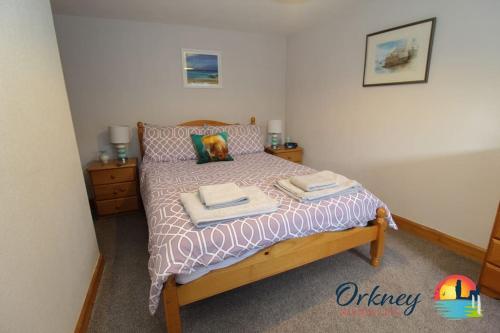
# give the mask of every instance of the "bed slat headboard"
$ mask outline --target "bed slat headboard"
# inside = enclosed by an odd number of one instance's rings
[[[178,126],[218,126],[231,125],[231,124],[223,122],[211,120],[195,120],[191,121],[185,122],[178,124]],[[142,158],[144,155],[144,147],[143,143],[144,129],[144,123],[142,122],[138,122],[137,124],[138,138],[141,156]],[[256,120],[254,116],[252,116],[250,120],[250,124],[254,125],[256,124]]]

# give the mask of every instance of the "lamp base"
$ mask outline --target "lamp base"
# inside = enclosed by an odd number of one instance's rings
[[[273,149],[277,149],[278,147],[278,134],[276,133],[272,133],[271,136],[271,148]]]
[[[117,164],[119,166],[121,166],[127,164],[128,158],[128,157],[124,158],[118,158],[117,161],[116,165]]]
[[[127,149],[126,145],[122,144],[116,144],[115,147],[116,147],[117,155],[117,165],[122,165],[126,164],[128,159],[127,154]]]

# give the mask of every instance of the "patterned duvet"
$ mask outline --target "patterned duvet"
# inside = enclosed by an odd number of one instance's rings
[[[158,305],[163,284],[171,274],[192,273],[198,268],[223,261],[228,258],[239,256],[252,249],[264,248],[283,240],[301,237],[320,232],[342,230],[354,227],[365,226],[367,222],[374,219],[376,208],[381,206],[387,208],[376,196],[364,189],[356,194],[325,200],[312,204],[299,203],[272,186],[276,180],[294,175],[313,173],[313,169],[261,152],[244,155],[234,156],[234,161],[211,163],[199,165],[193,160],[174,162],[144,162],[141,166],[140,183],[149,229],[149,246],[150,257],[148,265],[151,281],[149,308],[151,313],[155,312]],[[280,203],[279,211],[271,214],[239,219],[200,229],[194,228],[180,203],[179,193],[197,190],[199,185],[220,183],[235,182],[240,186],[257,185],[268,195]],[[390,227],[397,228],[392,219],[388,218]]]

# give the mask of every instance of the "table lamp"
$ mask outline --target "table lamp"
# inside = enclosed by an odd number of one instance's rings
[[[129,126],[109,126],[110,142],[115,145],[117,153],[118,164],[121,165],[125,164],[127,161],[127,145],[130,140]]]
[[[269,120],[268,123],[268,133],[271,134],[271,145],[272,149],[276,149],[278,146],[278,134],[282,134],[282,121],[280,120]]]

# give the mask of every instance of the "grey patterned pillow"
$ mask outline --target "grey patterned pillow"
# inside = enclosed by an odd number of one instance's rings
[[[213,134],[221,132],[228,132],[228,144],[229,154],[233,155],[239,155],[260,152],[264,150],[263,142],[260,127],[256,125],[229,125],[225,126],[213,126],[207,127],[208,134]]]
[[[191,140],[191,134],[205,134],[206,130],[202,127],[172,126],[157,126],[149,124],[145,124],[145,128],[143,140],[144,150],[144,155],[143,159],[146,161],[165,162],[170,162],[174,161],[195,159],[197,158],[196,153]]]

